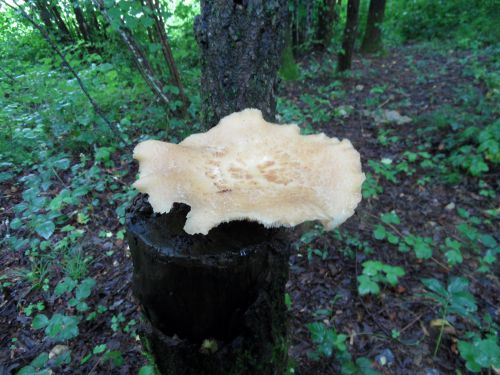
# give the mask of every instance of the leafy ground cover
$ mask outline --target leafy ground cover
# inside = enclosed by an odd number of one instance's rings
[[[498,146],[500,126],[498,119],[498,50],[474,51],[437,50],[423,44],[393,49],[385,56],[356,60],[352,74],[333,79],[331,56],[325,54],[311,57],[301,65],[302,80],[282,83],[279,104],[280,121],[295,121],[304,125],[304,133],[322,131],[331,136],[350,139],[361,154],[367,178],[363,188],[364,199],[355,216],[339,229],[328,233],[315,224],[304,225],[293,232],[294,244],[286,300],[289,307],[291,374],[354,373],[358,374],[449,373],[488,371],[498,367],[499,286],[497,257],[498,253]],[[136,333],[141,317],[132,297],[130,284],[132,269],[123,228],[123,213],[135,192],[129,188],[136,172],[129,146],[94,147],[86,153],[50,152],[51,145],[37,135],[37,125],[22,135],[12,135],[23,144],[1,165],[2,249],[0,291],[0,362],[3,370],[30,374],[50,368],[58,372],[105,373],[146,373],[151,370]],[[30,98],[38,116],[43,116],[43,105]]]
[[[485,58],[490,51],[478,54],[471,51],[433,50],[423,44],[390,51],[385,57],[358,60],[351,75],[339,81],[327,81],[322,76],[328,74],[324,56],[308,66],[308,72],[315,71],[304,82],[290,85],[284,90],[281,105],[283,117],[289,120],[301,113],[308,113],[312,131],[320,130],[330,135],[349,138],[360,151],[367,177],[363,190],[364,199],[354,218],[336,231],[324,234],[319,227],[307,227],[297,243],[298,253],[293,257],[289,296],[293,330],[292,357],[298,360],[297,373],[371,373],[373,367],[382,373],[444,373],[489,371],[498,365],[499,282],[498,277],[498,198],[495,191],[498,184],[498,143],[499,131],[495,59]],[[319,357],[328,357],[332,360],[313,361]]]
[[[355,59],[352,72],[340,77],[334,72],[334,53],[310,54],[300,62],[297,81],[280,82],[279,109],[280,121],[301,123],[304,133],[322,132],[341,138],[349,138],[360,152],[367,179],[363,188],[364,200],[353,218],[338,230],[327,232],[310,223],[291,232],[294,247],[286,299],[290,316],[290,374],[321,374],[490,373],[500,368],[498,340],[499,311],[498,178],[500,130],[499,111],[499,46],[482,46],[495,41],[493,22],[484,22],[495,4],[483,8],[463,0],[460,13],[448,2],[432,3],[418,0],[403,18],[389,18],[389,25],[401,21],[404,40],[420,39],[419,44],[392,48],[385,55]],[[197,119],[199,70],[193,45],[192,20],[183,24],[183,37],[171,39],[191,103],[186,120],[173,119],[153,98],[124,53],[118,49],[109,59],[88,51],[82,55],[82,46],[65,48],[66,57],[88,85],[92,95],[124,137],[119,142],[94,113],[73,78],[61,69],[42,41],[20,25],[6,30],[0,45],[6,71],[0,74],[0,255],[0,373],[47,374],[51,368],[55,373],[152,373],[150,361],[139,340],[140,315],[131,293],[131,264],[123,227],[125,210],[136,193],[130,187],[138,170],[131,158],[133,144],[149,136],[177,141],[200,129]],[[457,19],[469,20],[476,12],[473,30],[484,30],[479,38],[465,21],[460,23],[457,46],[420,41],[446,35]],[[437,12],[454,15],[447,18],[433,16]]]

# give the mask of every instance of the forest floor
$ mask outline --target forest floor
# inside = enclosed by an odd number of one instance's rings
[[[421,279],[432,278],[445,285],[454,275],[468,280],[480,317],[489,312],[494,324],[500,324],[500,289],[498,265],[486,255],[497,254],[498,200],[494,191],[499,171],[486,171],[479,177],[466,176],[452,183],[444,181],[442,167],[448,160],[433,157],[446,153],[446,138],[449,126],[426,128],[443,118],[442,112],[459,108],[461,116],[474,115],[477,100],[487,95],[488,87],[466,70],[471,53],[464,51],[439,51],[419,46],[409,46],[391,50],[384,56],[355,59],[351,75],[334,79],[329,55],[317,55],[303,63],[304,81],[283,82],[279,95],[280,120],[311,124],[304,130],[349,139],[361,154],[364,171],[371,173],[364,191],[365,198],[352,218],[336,231],[325,233],[316,225],[303,225],[295,231],[294,250],[290,260],[290,280],[287,285],[291,343],[289,352],[296,375],[337,374],[343,364],[337,355],[314,362],[309,354],[318,348],[312,341],[309,323],[320,322],[324,330],[347,335],[347,349],[354,358],[367,357],[375,370],[385,374],[451,374],[457,369],[467,372],[457,349],[457,338],[477,329],[466,313],[443,313],[439,303],[422,295],[426,290]],[[85,225],[86,233],[79,252],[92,260],[87,265],[88,273],[97,283],[85,302],[98,313],[79,323],[78,339],[64,342],[71,350],[72,364],[61,367],[61,373],[102,373],[133,374],[147,362],[135,332],[140,317],[131,289],[132,265],[127,245],[122,236],[106,235],[123,229],[112,208],[104,205],[87,220],[77,220]],[[23,268],[30,267],[28,258],[3,248],[0,263],[3,286],[0,291],[0,375],[16,372],[43,352],[54,352],[55,344],[40,331],[30,327],[39,302],[45,315],[60,311],[76,314],[76,307],[69,302],[70,293],[56,295],[35,288],[23,275]],[[404,269],[395,283],[387,280],[387,275],[371,279],[372,294],[360,295],[357,280],[367,259]],[[2,237],[9,232],[6,219],[13,220],[11,207],[23,201],[22,191],[14,179],[1,184]],[[131,163],[118,162],[106,172],[114,174],[125,168],[131,171],[118,182],[129,185],[135,177],[136,167]],[[118,350],[125,361],[117,368],[101,354]],[[72,178],[68,171],[59,175],[62,185],[47,192],[54,197]],[[46,289],[51,290],[64,275],[60,274]],[[105,202],[108,191],[102,191],[101,197]],[[57,263],[47,265],[57,270]],[[25,312],[29,305],[34,312]],[[450,180],[454,174],[446,172]],[[442,340],[438,338],[442,326]]]

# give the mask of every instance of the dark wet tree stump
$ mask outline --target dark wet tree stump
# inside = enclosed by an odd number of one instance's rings
[[[140,304],[144,315],[143,336],[162,374],[170,375],[283,374],[287,363],[287,344],[286,307],[284,303],[285,284],[288,278],[289,245],[283,230],[265,228],[256,222],[238,221],[221,224],[206,235],[188,235],[182,230],[190,207],[179,203],[167,214],[154,214],[145,196],[140,194],[127,213],[127,235],[134,265],[133,292]]]

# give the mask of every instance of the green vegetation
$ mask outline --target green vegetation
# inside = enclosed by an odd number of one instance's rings
[[[379,348],[391,348],[399,361],[391,370],[397,374],[406,358],[421,358],[409,366],[415,371],[445,363],[441,371],[492,373],[498,370],[500,354],[498,332],[498,257],[500,252],[498,232],[498,169],[500,162],[500,38],[498,24],[500,8],[496,0],[421,1],[388,1],[383,28],[385,50],[374,57],[355,55],[352,71],[338,75],[335,68],[346,13],[345,6],[337,7],[329,36],[320,31],[319,15],[327,1],[290,2],[294,22],[292,38],[282,68],[278,100],[279,122],[297,122],[305,135],[320,132],[352,140],[362,156],[366,179],[359,213],[339,229],[328,232],[319,225],[308,226],[297,238],[286,305],[296,323],[290,341],[293,367],[306,374],[310,366],[321,366],[323,373],[373,374],[387,370],[375,360]],[[153,28],[153,13],[140,2],[105,1],[110,22],[90,2],[80,1],[91,32],[85,36],[80,28],[70,1],[49,1],[51,18],[57,8],[68,29],[67,33],[53,20],[45,25],[36,1],[24,3],[23,8],[47,32],[79,79],[62,63],[61,58],[26,18],[0,1],[0,218],[1,247],[0,320],[9,340],[0,351],[0,359],[13,358],[17,374],[44,374],[76,371],[110,373],[115,367],[126,373],[154,374],[154,363],[138,341],[139,317],[129,290],[131,269],[124,231],[125,211],[137,193],[130,187],[137,170],[131,156],[133,145],[147,137],[175,142],[201,130],[199,89],[200,63],[192,26],[200,5],[194,1],[161,1],[161,14],[182,86],[175,83]],[[127,29],[144,51],[168,101],[152,91],[118,32]],[[361,43],[369,1],[360,2],[360,32],[355,46]],[[81,89],[80,78],[101,114]],[[26,337],[40,345],[28,351]],[[298,354],[293,346],[307,348]]]

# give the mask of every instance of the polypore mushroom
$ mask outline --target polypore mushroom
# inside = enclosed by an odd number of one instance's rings
[[[360,156],[349,141],[326,137],[324,133],[313,135],[301,135],[298,125],[282,125],[270,123],[264,120],[260,111],[255,109],[246,109],[223,118],[218,125],[206,132],[192,135],[178,144],[174,144],[151,140],[137,144],[133,157],[139,161],[140,179],[133,184],[140,192],[147,193],[154,212],[165,213],[170,211],[174,202],[185,203],[191,207],[183,230],[190,234],[200,233],[207,234],[210,229],[223,222],[244,219],[258,221],[267,227],[294,226],[308,220],[320,220],[328,231],[339,225],[352,215],[361,198],[361,186],[365,176],[361,170]]]

